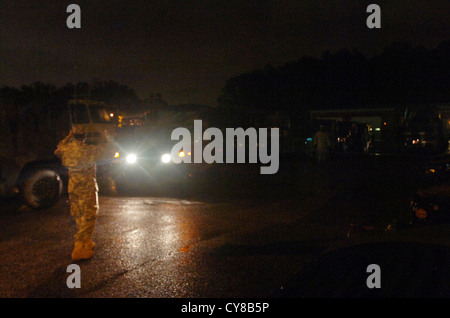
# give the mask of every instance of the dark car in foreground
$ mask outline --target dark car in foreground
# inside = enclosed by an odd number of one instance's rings
[[[413,214],[413,221],[450,221],[450,184],[442,184],[422,189],[421,189],[415,193],[411,201],[411,207]]]
[[[412,196],[411,203],[412,216],[413,222],[438,221],[450,221],[450,154],[445,154],[443,155],[437,156],[423,165],[421,169],[423,174],[422,184],[419,190]]]

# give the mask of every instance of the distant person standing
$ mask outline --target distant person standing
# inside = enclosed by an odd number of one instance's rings
[[[89,144],[85,138],[85,134],[72,131],[58,144],[55,154],[62,158],[62,164],[68,168],[69,172],[69,178],[68,189],[70,205],[70,212],[76,223],[77,227],[77,232],[75,235],[75,245],[71,256],[73,260],[90,259],[94,254],[94,243],[91,238],[94,231],[99,205],[98,202],[98,187],[96,179],[96,162],[106,155],[106,144]]]
[[[329,150],[331,143],[328,135],[326,131],[324,125],[320,125],[319,129],[314,136],[314,145],[316,154],[317,162],[320,164],[324,164],[328,155]]]

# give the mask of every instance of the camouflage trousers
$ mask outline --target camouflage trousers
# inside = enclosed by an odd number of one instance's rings
[[[95,188],[90,191],[84,191],[80,193],[73,192],[69,193],[70,208],[70,212],[76,223],[77,227],[77,232],[74,237],[76,241],[88,241],[91,237],[94,231],[97,217],[98,207],[99,209],[98,200],[98,194]]]

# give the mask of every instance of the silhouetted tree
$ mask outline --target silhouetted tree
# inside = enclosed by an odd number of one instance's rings
[[[325,52],[320,59],[307,56],[279,67],[272,66],[235,76],[226,82],[218,99],[219,106],[238,109],[282,110],[293,117],[304,117],[309,110],[323,108],[330,109],[355,108],[392,106],[404,103],[417,103],[446,102],[450,101],[450,41],[441,44],[435,49],[428,49],[423,46],[414,47],[407,43],[395,42],[385,48],[382,53],[369,59],[357,51],[341,50],[334,53]]]

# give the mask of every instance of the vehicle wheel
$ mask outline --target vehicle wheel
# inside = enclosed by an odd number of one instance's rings
[[[22,191],[22,197],[26,205],[35,209],[47,208],[53,205],[58,201],[63,189],[63,185],[60,177],[54,170],[38,170],[31,173],[25,180]]]

